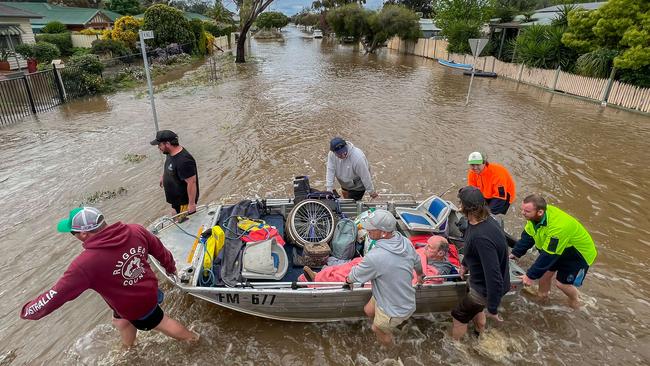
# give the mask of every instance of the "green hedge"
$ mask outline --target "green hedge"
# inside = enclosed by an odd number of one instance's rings
[[[57,46],[62,56],[70,56],[73,52],[73,47],[72,45],[71,34],[68,32],[64,33],[52,34],[36,34],[36,40],[40,42],[45,42],[53,44]]]

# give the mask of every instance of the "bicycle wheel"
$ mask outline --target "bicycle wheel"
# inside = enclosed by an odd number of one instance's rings
[[[329,207],[319,200],[308,200],[300,201],[290,212],[287,221],[288,231],[290,239],[297,245],[302,247],[311,243],[316,243],[329,242],[333,236],[335,225],[335,215]]]

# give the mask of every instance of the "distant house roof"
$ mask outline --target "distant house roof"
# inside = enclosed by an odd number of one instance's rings
[[[188,20],[198,19],[202,21],[213,22],[215,20],[211,18],[201,14],[189,12],[183,12],[184,17]],[[144,16],[144,14],[139,14],[134,16],[135,18],[142,19]]]
[[[516,15],[511,22],[496,24],[496,28],[518,28],[537,24],[542,25],[547,25],[552,24],[553,20],[556,19],[558,14],[565,5],[557,5],[549,7],[541,9],[535,10],[535,13],[531,17],[532,21],[523,23],[525,18],[524,15]],[[590,3],[567,4],[570,6],[587,10],[592,10],[597,9],[607,3],[605,2],[594,2]],[[492,22],[499,22],[498,18],[489,20]]]
[[[428,19],[421,18],[419,21],[420,30],[423,31],[428,31],[437,32],[442,30],[436,26],[432,19]]]
[[[123,16],[124,15],[105,9],[100,9],[102,13],[103,13],[110,18],[113,22],[119,18]]]
[[[94,17],[100,14],[108,18],[112,21],[115,20],[105,10],[101,9],[72,7],[67,7],[45,3],[17,2],[2,2],[0,5],[3,5],[20,10],[40,15],[39,19],[31,19],[32,29],[40,29],[46,24],[53,21],[58,21],[66,25],[85,25],[91,21]],[[111,12],[113,15],[118,13]]]
[[[42,18],[42,16],[35,13],[24,10],[9,6],[0,3],[0,17],[21,18]]]

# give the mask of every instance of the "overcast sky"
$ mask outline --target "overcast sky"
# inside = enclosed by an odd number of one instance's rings
[[[315,0],[275,0],[269,7],[267,10],[275,11],[279,11],[289,16],[299,12],[304,8],[310,8],[312,3]],[[383,4],[383,0],[367,0],[365,7],[374,9],[379,8]],[[227,8],[232,11],[235,11],[236,8],[233,0],[223,0]]]

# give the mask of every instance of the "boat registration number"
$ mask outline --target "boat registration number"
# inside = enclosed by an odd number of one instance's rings
[[[276,299],[276,295],[261,294],[251,294],[250,299],[243,297],[242,302],[248,302],[245,300],[249,300],[252,305],[273,305]],[[240,294],[227,294],[219,293],[215,294],[217,301],[224,303],[233,304],[240,304]]]

